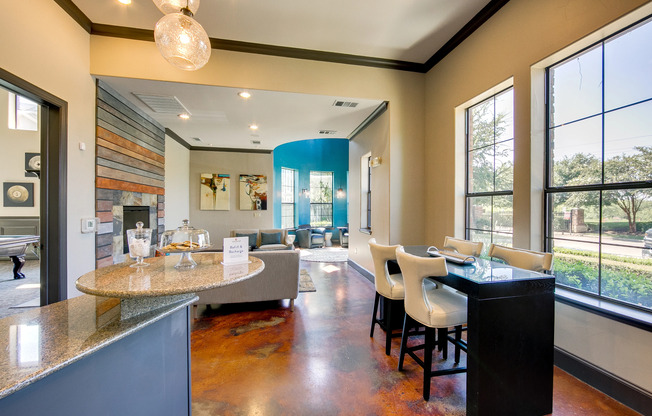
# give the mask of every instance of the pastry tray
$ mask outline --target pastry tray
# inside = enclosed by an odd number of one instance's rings
[[[208,250],[212,248],[212,245],[206,245],[206,246],[191,248],[192,247],[184,248],[174,248],[176,249],[168,248],[156,248],[157,251],[166,254],[170,253],[171,254],[177,253],[200,252]]]

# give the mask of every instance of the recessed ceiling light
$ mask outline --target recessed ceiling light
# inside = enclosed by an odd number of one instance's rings
[[[118,0],[118,2],[123,4],[127,5],[131,4],[131,0]]]
[[[251,97],[251,94],[249,92],[243,91],[241,92],[239,92],[238,95],[242,98],[246,99]]]
[[[190,118],[190,115],[186,113],[182,113],[178,115],[178,117],[184,120],[186,120]]]
[[[252,130],[257,130],[259,127],[255,124],[253,124],[248,127]]]

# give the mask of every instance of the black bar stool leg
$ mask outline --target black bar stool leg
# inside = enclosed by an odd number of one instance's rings
[[[375,325],[376,323],[377,309],[378,311],[379,298],[380,296],[378,292],[377,293],[376,291],[373,311],[371,324],[370,337],[373,337]]]
[[[404,320],[401,339],[401,344],[399,356],[398,371],[402,371],[403,367],[405,353],[407,346],[408,332],[409,330],[408,321],[409,318],[406,312],[404,315]]]
[[[462,326],[456,326],[455,329],[455,364],[459,363],[460,359],[460,346]]]
[[[385,319],[386,341],[386,355],[390,355],[391,351],[391,347],[392,329],[391,324],[392,310],[392,300],[385,298],[385,306],[386,304],[385,313]]]
[[[448,329],[446,328],[439,328],[437,329],[438,335],[438,342],[439,348],[442,352],[442,357],[444,360],[447,359],[448,343]]]
[[[424,400],[428,401],[430,393],[430,388],[432,365],[432,360],[433,350],[435,347],[435,329],[427,327],[425,329],[425,338],[424,361],[424,369],[423,392],[423,396]]]

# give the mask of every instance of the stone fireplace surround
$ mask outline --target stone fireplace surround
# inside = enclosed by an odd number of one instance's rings
[[[96,189],[97,216],[101,219],[96,239],[96,264],[98,268],[125,261],[128,255],[123,253],[124,236],[125,231],[123,225],[123,206],[148,206],[150,227],[152,231],[152,241],[157,243],[164,230],[164,196],[160,195],[136,192],[105,189]]]

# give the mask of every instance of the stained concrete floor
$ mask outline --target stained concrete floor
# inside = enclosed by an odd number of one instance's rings
[[[368,337],[375,290],[371,283],[345,263],[302,263],[301,268],[308,269],[318,292],[300,293],[292,313],[288,307],[288,301],[245,304],[199,309],[200,318],[194,322],[191,338],[192,348],[192,383],[193,415],[263,415],[465,415],[465,374],[433,378],[430,402],[425,402],[421,397],[422,371],[408,356],[402,373],[397,371],[399,338],[393,340],[391,357],[384,354],[384,332],[377,327],[373,338]],[[554,384],[554,415],[633,415],[637,413],[555,367]],[[433,360],[439,366],[451,365],[439,356]]]

